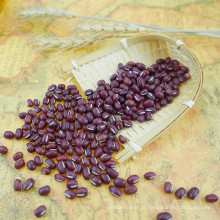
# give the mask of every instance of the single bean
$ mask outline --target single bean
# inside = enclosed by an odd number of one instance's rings
[[[30,190],[33,186],[35,181],[33,180],[35,179],[30,178],[26,180],[23,185],[23,190],[26,191]]]
[[[43,205],[39,206],[34,212],[35,216],[39,218],[39,217],[43,216],[46,212],[47,210],[45,206]]]

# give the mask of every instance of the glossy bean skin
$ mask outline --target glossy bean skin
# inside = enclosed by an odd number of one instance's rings
[[[98,187],[102,185],[102,181],[100,177],[96,176],[92,176],[90,180],[90,181],[94,186]]]
[[[4,133],[4,137],[7,139],[11,139],[14,138],[14,133],[10,131],[5,131]]]
[[[46,208],[44,205],[39,206],[37,209],[35,209],[34,213],[37,218],[39,218],[46,214],[47,209]]]
[[[22,152],[18,152],[14,154],[13,157],[14,161],[16,161],[23,158],[23,153]]]
[[[172,220],[172,218],[171,214],[167,212],[162,212],[164,213],[159,213],[157,216],[157,220]]]
[[[126,185],[126,180],[125,180],[121,178],[117,178],[115,179],[114,180],[114,185],[119,188],[124,188]]]
[[[173,187],[171,183],[170,182],[166,182],[164,185],[164,192],[170,194],[173,192]]]
[[[16,169],[20,169],[25,166],[25,161],[22,159],[20,159],[16,161],[14,165],[14,166]]]
[[[115,186],[109,186],[109,190],[112,195],[116,197],[120,197],[122,195],[122,191],[118,188]]]
[[[34,179],[30,178],[26,180],[23,185],[23,190],[26,191],[30,190],[34,185],[35,182]]]
[[[101,179],[103,183],[107,185],[108,184],[111,182],[111,178],[109,177],[110,176],[105,173],[102,173],[100,176]]]
[[[50,169],[46,167],[42,167],[41,169],[41,173],[45,175],[49,175],[51,172],[51,170]]]
[[[71,200],[75,198],[76,194],[76,193],[69,189],[67,189],[64,194],[65,194],[65,195],[68,199],[72,199]]]
[[[144,178],[147,180],[150,180],[155,178],[156,176],[157,175],[153,172],[148,172],[144,174]]]
[[[49,194],[50,192],[50,187],[47,185],[46,185],[42,187],[38,190],[39,195],[44,196]]]
[[[140,176],[134,175],[131,176],[127,178],[127,183],[130,184],[134,184],[138,182],[139,182],[140,178],[138,177]]]
[[[84,197],[88,195],[88,191],[87,188],[83,187],[79,187],[81,188],[77,188],[76,191],[76,196],[79,197]]]
[[[208,196],[207,194],[205,198],[206,202],[213,203],[217,201],[218,201],[218,196],[214,194],[209,194]]]
[[[137,187],[133,185],[129,185],[124,188],[124,192],[125,194],[130,195],[135,194],[137,191]]]
[[[194,200],[198,198],[199,194],[199,189],[196,187],[192,187],[187,193],[187,197],[192,200]]]
[[[33,160],[29,160],[27,163],[27,165],[28,169],[32,171],[36,169],[36,165],[34,161]]]
[[[65,177],[61,174],[55,174],[54,176],[55,180],[59,182],[63,182],[65,179]]]
[[[178,189],[177,189],[175,193],[175,196],[179,199],[183,199],[186,195],[186,190],[182,187]]]
[[[3,146],[0,146],[0,154],[7,154],[8,152],[8,151],[7,147]]]
[[[22,189],[22,184],[21,180],[17,179],[14,181],[14,191],[21,191]]]

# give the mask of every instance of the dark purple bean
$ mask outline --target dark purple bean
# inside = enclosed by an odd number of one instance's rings
[[[75,169],[75,173],[78,174],[80,174],[82,171],[82,167],[83,169],[82,164],[77,164]]]
[[[48,150],[45,154],[46,157],[49,158],[56,158],[58,155],[58,151],[55,149],[50,149],[52,150]]]
[[[106,170],[106,168],[105,164],[101,161],[100,160],[97,164],[100,169],[102,170]]]
[[[51,159],[49,158],[45,160],[45,162],[46,166],[50,169],[54,169],[56,166],[55,162]]]
[[[72,180],[70,179],[75,180],[77,178],[77,174],[76,173],[71,171],[67,171],[65,176],[66,176],[67,179]]]
[[[75,147],[75,151],[78,156],[82,156],[84,153],[83,149],[80,147]]]
[[[69,190],[74,189],[78,188],[78,182],[75,180],[69,180],[66,185],[68,189],[71,189]]]
[[[10,131],[5,131],[4,133],[4,137],[7,139],[11,139],[14,138],[14,133]]]
[[[33,105],[33,101],[30,99],[27,100],[27,105],[28,107],[32,107]]]
[[[127,140],[124,136],[120,135],[119,134],[118,140],[119,138],[119,141],[123,144],[127,142]]]
[[[214,194],[210,194],[206,196],[205,199],[206,201],[210,203],[214,203],[214,202],[218,201],[218,196]]]
[[[88,195],[88,190],[84,187],[79,187],[81,188],[77,188],[76,191],[76,196],[79,197],[84,197]]]
[[[47,211],[45,206],[43,205],[39,206],[34,212],[35,216],[39,218],[39,217],[43,216],[46,212]]]
[[[30,190],[33,186],[35,182],[34,179],[30,178],[26,180],[23,185],[23,190],[26,191]]]
[[[28,139],[31,137],[32,133],[30,130],[28,130],[23,133],[23,138]]]
[[[97,159],[95,157],[91,156],[90,158],[90,162],[92,166],[96,166],[97,164]]]
[[[144,178],[147,180],[150,180],[155,178],[156,176],[157,175],[153,172],[148,172],[144,174]]]
[[[14,154],[13,157],[14,161],[16,161],[22,158],[23,158],[23,153],[22,152],[18,152]]]
[[[59,182],[63,182],[65,179],[65,177],[63,175],[59,174],[55,174],[54,176],[55,180]]]
[[[90,180],[90,171],[88,167],[83,167],[82,172],[84,179],[88,180],[89,178]]]
[[[92,166],[90,169],[91,173],[97,176],[101,175],[101,171],[99,167],[95,166]]]
[[[137,187],[133,185],[129,185],[124,188],[124,193],[128,195],[131,195],[137,192]]]
[[[59,156],[58,155],[56,159],[58,160],[56,161],[65,161],[69,158],[65,155],[60,155]]]
[[[187,193],[187,197],[192,200],[194,200],[198,198],[199,194],[199,189],[196,187],[192,187]]]
[[[34,161],[33,160],[29,160],[27,163],[27,166],[29,170],[35,170],[36,169],[36,165]]]
[[[39,195],[44,196],[49,194],[50,190],[50,186],[48,185],[46,185],[42,187],[38,190]]]
[[[41,166],[43,163],[43,161],[41,157],[37,156],[35,156],[34,159],[34,161],[37,166]]]
[[[51,170],[50,169],[46,167],[42,167],[41,172],[41,173],[45,175],[49,175],[51,172]]]
[[[112,160],[110,160],[106,162],[105,165],[107,167],[114,168],[116,166],[116,162]]]
[[[21,128],[17,128],[19,129],[16,129],[15,135],[15,139],[20,140],[22,138],[23,134],[23,130]]]
[[[37,154],[41,155],[45,155],[46,151],[45,148],[41,147],[36,147],[35,150]]]
[[[124,188],[126,185],[126,181],[124,179],[120,178],[116,178],[115,180],[114,178],[114,185],[119,188]]]
[[[65,163],[66,164],[66,168],[70,171],[74,171],[75,170],[75,166],[74,162],[68,159],[67,159]]]
[[[105,163],[110,160],[111,160],[112,156],[111,158],[111,155],[105,154],[101,156],[100,159],[103,163]]]
[[[88,147],[86,147],[85,150],[85,155],[86,157],[90,157],[92,154],[91,149]],[[88,140],[88,146],[90,142]],[[86,142],[85,140],[84,143]]]
[[[130,184],[134,184],[138,182],[139,182],[140,179],[138,175],[131,175],[131,176],[127,178],[127,183]]]
[[[103,153],[103,149],[99,147],[99,148],[96,149],[94,153],[94,156],[97,158],[101,157],[101,156]]]
[[[22,187],[22,183],[21,180],[17,179],[14,181],[14,191],[21,191]]]
[[[134,124],[130,121],[128,120],[123,120],[122,122],[123,122],[124,127],[130,127]]]
[[[118,188],[115,186],[109,186],[109,190],[112,195],[116,197],[120,197],[122,195],[122,191]]]
[[[19,113],[19,118],[21,119],[25,119],[25,118],[27,114],[26,112],[23,112]]]
[[[90,180],[90,181],[94,186],[98,187],[102,185],[102,179],[101,181],[100,177],[96,176],[92,176]]]
[[[105,173],[102,173],[100,176],[101,179],[104,184],[109,184],[111,182],[111,178],[109,177],[110,176]],[[94,174],[94,173],[93,172],[93,174]]]
[[[114,179],[118,177],[118,172],[112,168],[108,168],[107,167],[106,172],[112,180],[113,179]]]
[[[24,168],[25,162],[23,159],[20,159],[16,161],[14,165],[15,168],[17,169],[21,169],[23,166]]]
[[[3,146],[0,146],[0,154],[7,154],[8,150],[7,147]]]
[[[157,216],[157,220],[172,220],[172,218],[171,214],[167,212],[162,212],[164,213],[159,213]]]
[[[164,191],[169,194],[171,194],[173,191],[173,187],[171,183],[170,182],[166,182],[164,185]]]
[[[186,190],[182,187],[178,189],[177,189],[175,193],[175,196],[179,199],[183,199],[186,195]]]
[[[62,174],[66,173],[66,167],[63,161],[58,161],[57,165],[57,169],[60,174]]]
[[[65,195],[68,199],[72,199],[71,200],[75,198],[76,195],[75,192],[71,191],[73,190],[67,189],[64,194],[65,194]]]
[[[90,161],[88,157],[84,156],[83,158],[82,156],[82,163],[85,167],[89,167],[90,165]]]

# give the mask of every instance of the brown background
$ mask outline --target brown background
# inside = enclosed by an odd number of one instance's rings
[[[219,82],[220,78],[220,39],[194,36],[188,37],[179,37],[197,56],[203,66],[204,74],[204,86],[201,95],[192,109],[176,124],[156,141],[146,148],[137,156],[139,160],[131,160],[117,167],[121,177],[125,178],[132,174],[138,174],[142,180],[137,184],[138,192],[132,196],[123,196],[118,199],[110,195],[107,186],[97,188],[79,177],[79,184],[89,189],[89,195],[84,199],[77,199],[70,201],[64,197],[65,184],[56,182],[51,174],[50,177],[42,175],[39,168],[34,172],[30,171],[25,168],[19,171],[14,170],[12,156],[17,151],[23,151],[26,161],[33,158],[34,154],[28,154],[25,148],[26,141],[11,141],[3,139],[3,131],[8,130],[14,130],[22,125],[22,121],[18,117],[18,112],[27,111],[26,102],[27,98],[37,98],[42,99],[48,86],[53,83],[64,83],[69,76],[64,75],[61,70],[61,66],[72,58],[76,59],[107,44],[111,44],[111,40],[105,41],[76,52],[71,51],[60,53],[40,54],[34,49],[31,41],[32,37],[39,35],[53,35],[59,37],[68,36],[71,32],[72,24],[65,19],[58,19],[47,21],[46,25],[25,25],[20,29],[14,16],[20,10],[35,7],[46,7],[68,9],[74,12],[89,15],[106,17],[173,28],[196,29],[220,29],[220,1],[209,1],[189,0],[177,1],[159,0],[155,1],[129,0],[113,0],[105,1],[101,0],[61,1],[43,0],[39,1],[35,0],[30,1],[20,0],[16,1],[6,0],[1,2],[0,23],[0,145],[5,145],[10,149],[7,156],[0,156],[0,219],[34,219],[33,210],[41,204],[45,204],[49,210],[43,219],[155,219],[157,213],[167,209],[173,215],[173,219],[189,220],[196,219],[220,219],[220,203],[208,204],[204,201],[205,194],[214,193],[220,196],[220,127],[219,122],[220,112],[219,108],[220,100]],[[171,181],[175,188],[184,187],[188,189],[194,185],[200,188],[200,196],[195,202],[187,199],[178,202],[173,195],[167,195],[162,191],[162,186],[165,181]],[[13,188],[13,182],[15,178],[25,179],[31,177],[36,179],[35,189],[25,193],[14,193]],[[52,189],[50,196],[42,198],[36,193],[39,186],[50,184]],[[149,182],[144,180],[143,174],[148,171],[154,171],[158,174],[155,180]]]

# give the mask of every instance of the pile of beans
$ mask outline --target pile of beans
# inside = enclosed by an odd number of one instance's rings
[[[48,176],[52,170],[57,169],[58,173],[54,175],[55,181],[62,182],[67,179],[66,190],[64,194],[68,199],[73,199],[76,197],[85,197],[88,193],[87,188],[78,186],[77,175],[82,174],[85,180],[90,180],[91,184],[98,187],[104,184],[109,184],[113,178],[115,184],[108,187],[111,194],[117,197],[121,197],[122,193],[120,188],[124,188],[124,193],[128,195],[136,193],[138,189],[133,185],[139,181],[139,177],[135,175],[130,176],[127,180],[127,187],[125,180],[118,177],[118,172],[114,169],[116,163],[112,158],[112,153],[120,151],[120,146],[119,142],[123,144],[127,142],[127,139],[121,135],[116,139],[119,130],[128,127],[132,127],[132,120],[136,120],[140,123],[151,120],[154,113],[173,101],[173,98],[179,95],[179,86],[190,78],[187,67],[180,65],[178,61],[168,57],[165,59],[158,59],[156,63],[147,68],[143,63],[137,63],[130,61],[125,65],[119,63],[117,72],[110,77],[110,84],[102,80],[98,81],[96,90],[89,89],[84,92],[88,99],[86,101],[79,93],[76,86],[72,85],[65,86],[64,84],[54,85],[49,86],[41,105],[39,99],[27,99],[27,106],[33,108],[25,112],[20,113],[19,117],[25,120],[22,128],[16,129],[15,133],[8,131],[4,132],[4,137],[8,139],[14,138],[18,140],[23,138],[29,141],[26,145],[27,150],[30,154],[36,152],[38,155],[25,163],[22,152],[17,152],[13,158],[15,161],[14,167],[19,170],[26,165],[32,171],[43,164],[42,156],[47,158],[45,161],[45,166],[41,168],[41,173]],[[45,206],[41,206],[35,212],[37,218],[46,212]],[[50,192],[50,186],[46,186],[38,192],[41,196]],[[143,177],[148,180],[153,179],[157,174],[150,172]],[[21,191],[21,182],[17,179],[14,186],[16,191]],[[0,153],[6,154],[8,149],[4,146],[0,146]],[[23,184],[23,191],[27,188]],[[195,195],[194,190],[190,194]]]

